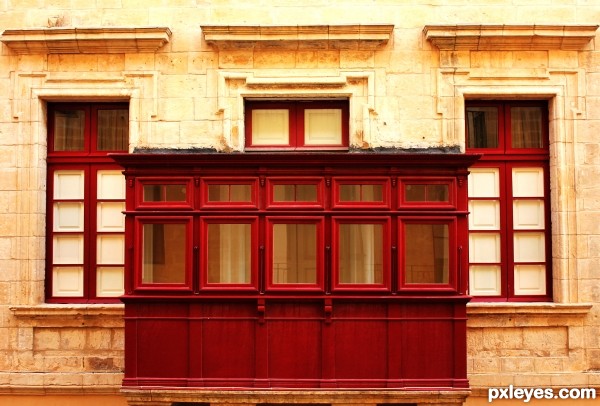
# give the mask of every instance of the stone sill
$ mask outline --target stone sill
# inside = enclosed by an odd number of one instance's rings
[[[31,305],[11,306],[10,310],[16,318],[20,319],[23,324],[29,323],[36,326],[45,327],[62,327],[69,326],[86,327],[90,326],[107,327],[124,327],[124,304],[41,304],[39,305]]]
[[[564,315],[585,316],[593,306],[593,304],[587,303],[523,303],[491,302],[472,302],[467,304],[467,312],[468,316],[483,315],[481,316],[492,315],[528,315],[532,316],[541,315]]]
[[[423,31],[426,39],[441,50],[559,50],[581,50],[595,38],[598,25],[574,25],[570,26],[562,25],[429,25],[424,27]]]
[[[290,404],[290,398],[295,403],[307,404],[314,403],[336,404],[377,405],[389,403],[394,404],[437,404],[446,406],[455,405],[462,405],[465,399],[470,394],[470,390],[366,390],[362,389],[350,390],[252,390],[205,389],[175,388],[171,389],[159,388],[154,389],[146,388],[124,388],[120,391],[128,400],[129,404],[151,404],[156,405],[163,404],[167,405],[178,402],[197,402],[215,404],[221,403],[234,404]]]
[[[360,25],[329,25],[307,26],[217,26],[211,25],[201,26],[204,39],[206,43],[220,49],[284,49],[301,50],[316,49],[320,50],[331,49],[372,50],[384,45],[392,38],[394,26],[384,24]]]
[[[53,28],[31,29],[19,29],[5,30],[0,37],[1,41],[9,48],[18,54],[76,54],[83,53],[88,54],[154,52],[170,41],[171,32],[169,28],[161,27],[111,28]]]

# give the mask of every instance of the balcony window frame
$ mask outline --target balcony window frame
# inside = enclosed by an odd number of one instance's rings
[[[398,220],[398,235],[399,247],[402,243],[403,246],[398,248],[399,254],[398,273],[398,286],[399,292],[416,292],[424,290],[442,292],[456,292],[457,288],[457,279],[459,276],[461,264],[460,251],[457,232],[458,228],[458,221],[456,217],[448,216],[419,216],[415,217],[403,217]],[[406,282],[406,251],[405,244],[406,240],[405,229],[407,224],[430,225],[448,225],[448,282],[444,283],[412,283]]]
[[[178,215],[172,216],[168,215],[154,216],[144,215],[135,218],[134,232],[135,236],[135,240],[139,242],[139,249],[135,250],[134,257],[134,291],[141,292],[164,291],[186,293],[193,292],[194,276],[192,271],[194,267],[194,254],[197,250],[192,247],[194,247],[193,240],[194,220],[193,216],[188,216]],[[143,281],[144,265],[144,225],[148,224],[182,224],[186,226],[185,234],[184,255],[183,282],[178,283],[162,282],[153,283]]]
[[[287,291],[321,293],[325,291],[325,270],[326,266],[325,261],[325,218],[322,216],[266,216],[265,221],[265,253],[264,266],[265,290],[268,292],[278,292]],[[316,266],[315,283],[275,283],[273,274],[274,270],[273,264],[274,256],[274,250],[273,246],[274,238],[273,226],[279,224],[314,224],[316,227],[316,236],[315,241],[316,245],[315,254]]]
[[[253,292],[258,292],[259,270],[259,220],[257,216],[207,216],[200,219],[200,279],[200,290],[207,291],[214,291],[231,290]],[[250,279],[248,283],[243,283],[237,282],[227,283],[209,282],[208,260],[209,256],[208,237],[208,229],[210,224],[246,224],[250,225],[250,242],[249,277]]]

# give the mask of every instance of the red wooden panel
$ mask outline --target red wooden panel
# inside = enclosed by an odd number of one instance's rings
[[[137,360],[137,377],[178,378],[187,377],[188,355],[188,324],[185,320],[149,319],[137,322],[137,349],[138,353]]]
[[[321,337],[323,306],[315,303],[274,303],[267,307],[266,317],[268,332],[268,356],[269,378],[275,381],[276,386],[284,385],[289,387],[309,385],[314,387],[315,383],[309,384],[301,380],[318,380],[321,375]]]
[[[201,340],[202,346],[202,375],[204,379],[219,378],[250,379],[255,378],[255,328],[256,322],[251,320],[242,320],[212,319],[203,321]]]
[[[317,321],[274,321],[269,323],[269,357],[268,361],[270,378],[276,380],[290,380],[286,385],[291,386],[301,385],[300,381],[294,385],[293,380],[312,380],[319,379],[321,375],[321,323]]]
[[[387,305],[384,303],[362,302],[353,302],[341,303],[334,305],[335,351],[335,375],[337,379],[348,380],[345,386],[364,385],[360,380],[385,380],[387,376],[387,352],[388,348],[387,331]],[[376,381],[370,384],[376,386]]]
[[[406,379],[454,379],[454,371],[453,364],[456,350],[454,346],[453,323],[449,321],[411,321],[404,323],[401,340],[403,348],[402,376]]]

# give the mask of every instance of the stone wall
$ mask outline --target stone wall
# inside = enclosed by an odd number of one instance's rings
[[[354,148],[464,148],[464,98],[541,98],[550,100],[554,304],[471,304],[469,310],[469,376],[474,393],[469,403],[486,396],[488,387],[513,385],[527,387],[600,387],[600,186],[597,181],[600,170],[600,53],[596,48],[597,37],[575,49],[510,49],[512,44],[498,49],[439,50],[424,34],[424,27],[461,24],[488,25],[519,24],[534,28],[534,24],[595,26],[600,20],[600,5],[593,1],[541,0],[319,1],[292,1],[108,0],[101,2],[77,1],[23,0],[0,3],[0,28],[5,29],[107,27],[169,27],[169,42],[155,52],[93,53],[19,53],[2,43],[0,57],[0,394],[114,394],[119,391],[123,361],[122,308],[118,305],[44,305],[46,102],[60,100],[130,100],[131,151],[137,148],[210,148],[226,152],[243,150],[243,111],[239,100],[250,95],[351,97],[351,143]],[[394,27],[390,40],[370,50],[350,43],[305,49],[209,45],[200,26],[227,25],[276,26],[325,26],[386,23]]]

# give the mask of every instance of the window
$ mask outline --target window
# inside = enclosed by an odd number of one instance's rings
[[[202,245],[203,251],[201,255],[203,267],[203,287],[207,288],[234,287],[256,290],[257,259],[258,255],[256,244],[257,238],[257,217],[213,217],[203,219]]]
[[[466,282],[459,274],[460,250],[467,245],[467,187],[457,187],[459,177],[466,181],[466,171],[455,172],[457,166],[445,166],[428,155],[431,167],[420,166],[419,175],[412,169],[401,169],[402,165],[411,167],[409,155],[399,162],[397,155],[376,154],[368,159],[382,159],[385,164],[377,162],[361,166],[361,177],[348,177],[348,168],[359,166],[354,160],[364,159],[358,154],[323,153],[307,161],[305,153],[285,153],[277,154],[239,154],[231,157],[218,154],[198,154],[179,164],[176,157],[161,157],[183,167],[155,166],[150,160],[139,168],[127,169],[135,185],[127,189],[128,197],[127,224],[134,227],[129,245],[136,247],[129,284],[133,295],[146,293],[205,294],[216,295],[289,294],[413,294],[421,290],[432,294],[457,293]],[[116,154],[116,162],[143,162],[147,157],[130,154]],[[475,156],[449,154],[439,158],[442,162],[456,160],[472,162]],[[228,177],[222,174],[226,162]],[[385,165],[394,166],[393,175]]]
[[[351,218],[343,217],[334,219],[333,239],[334,243],[333,258],[333,267],[335,278],[335,289],[341,290],[359,287],[366,289],[389,290],[389,256],[391,251],[389,233],[389,218]]]
[[[245,112],[246,150],[309,149],[346,149],[348,145],[349,123],[348,102],[339,100],[324,100],[320,101],[246,101]]]
[[[48,107],[48,136],[47,229],[47,255],[46,296],[48,302],[106,302],[117,301],[116,297],[123,294],[124,262],[124,235],[125,185],[122,169],[106,156],[110,152],[127,151],[129,120],[127,104],[116,104],[50,103]]]
[[[551,272],[549,178],[549,157],[546,102],[481,102],[471,101],[466,104],[467,151],[484,153],[482,159],[470,171],[468,190],[469,200],[469,258],[470,294],[487,300],[530,301],[551,300]]]

